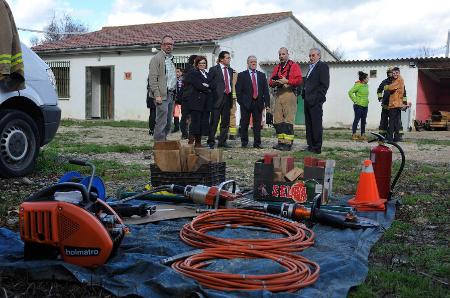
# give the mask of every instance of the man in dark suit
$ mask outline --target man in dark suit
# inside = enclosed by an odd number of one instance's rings
[[[228,135],[230,120],[230,111],[232,104],[232,90],[231,83],[233,72],[233,70],[230,66],[231,57],[229,52],[225,51],[221,51],[218,58],[219,62],[217,65],[209,69],[208,77],[211,83],[213,91],[213,110],[211,114],[209,137],[207,142],[210,148],[213,148],[215,143],[215,135],[219,121],[220,119],[220,132],[218,140],[218,147],[231,148],[226,142]]]
[[[308,73],[307,73],[302,92],[302,96],[304,100],[305,124],[306,128],[307,148],[308,151],[319,154],[321,153],[323,128],[322,126],[323,104],[326,100],[326,94],[329,87],[329,82],[330,78],[328,65],[320,60],[321,54],[320,49],[316,48],[312,48],[309,53],[309,57],[310,61]]]
[[[237,101],[240,106],[241,117],[240,121],[241,133],[241,141],[242,147],[247,147],[248,143],[248,128],[250,120],[250,116],[252,116],[254,137],[253,147],[256,148],[261,149],[261,128],[262,112],[264,108],[269,109],[270,105],[270,99],[267,79],[265,74],[256,70],[257,66],[257,58],[252,55],[247,58],[248,69],[238,74],[236,85],[236,91]]]

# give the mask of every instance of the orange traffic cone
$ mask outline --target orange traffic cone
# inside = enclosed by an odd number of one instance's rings
[[[354,207],[359,211],[385,211],[385,204],[386,200],[380,198],[378,190],[371,160],[364,160],[363,165],[358,184],[357,189],[356,196],[348,201],[348,205],[349,204]]]

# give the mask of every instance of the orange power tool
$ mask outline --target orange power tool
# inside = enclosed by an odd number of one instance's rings
[[[87,161],[71,160],[69,163],[91,167],[92,171],[91,179],[87,189],[83,184],[71,182],[60,183],[45,188],[30,196],[19,208],[19,222],[21,239],[25,242],[24,251],[25,260],[36,259],[54,259],[60,256],[63,261],[81,266],[94,268],[103,265],[116,251],[128,229],[115,211],[103,201],[97,198],[96,194],[89,192],[95,172],[95,166]]]

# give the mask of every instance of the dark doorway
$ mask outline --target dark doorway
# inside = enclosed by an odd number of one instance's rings
[[[113,120],[114,118],[114,79],[114,69],[113,65],[108,67],[86,67],[86,119],[96,119]]]

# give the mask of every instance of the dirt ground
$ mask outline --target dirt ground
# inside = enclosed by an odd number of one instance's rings
[[[84,128],[77,126],[60,127],[59,134],[73,133],[73,142],[88,143],[93,143],[103,145],[110,145],[117,144],[138,146],[147,145],[153,145],[153,140],[148,134],[148,129],[134,128],[112,127],[105,126]],[[424,144],[415,142],[418,140],[427,140],[450,141],[450,131],[423,131],[419,132],[411,132],[405,133],[404,140],[401,145],[407,156],[408,160],[413,160],[431,164],[436,163],[448,163],[450,159],[450,146],[434,144]],[[152,159],[145,159],[144,153],[108,153],[104,154],[96,154],[94,158],[101,159],[113,159],[125,164],[140,163],[148,165],[152,162]],[[365,142],[351,142],[347,140],[324,138],[323,148],[335,148],[352,149],[357,150],[367,148],[368,153],[373,144]],[[229,143],[237,148],[232,151],[227,151],[231,158],[235,153],[252,154],[260,151],[251,148],[243,149],[240,148],[240,141],[230,141]],[[275,137],[271,138],[264,137],[262,141],[263,146],[269,150],[274,145],[276,141]],[[294,151],[305,146],[306,140],[302,139],[296,139]],[[169,139],[180,139],[180,133],[170,134]],[[337,130],[337,132],[345,132],[350,134],[349,130]]]

